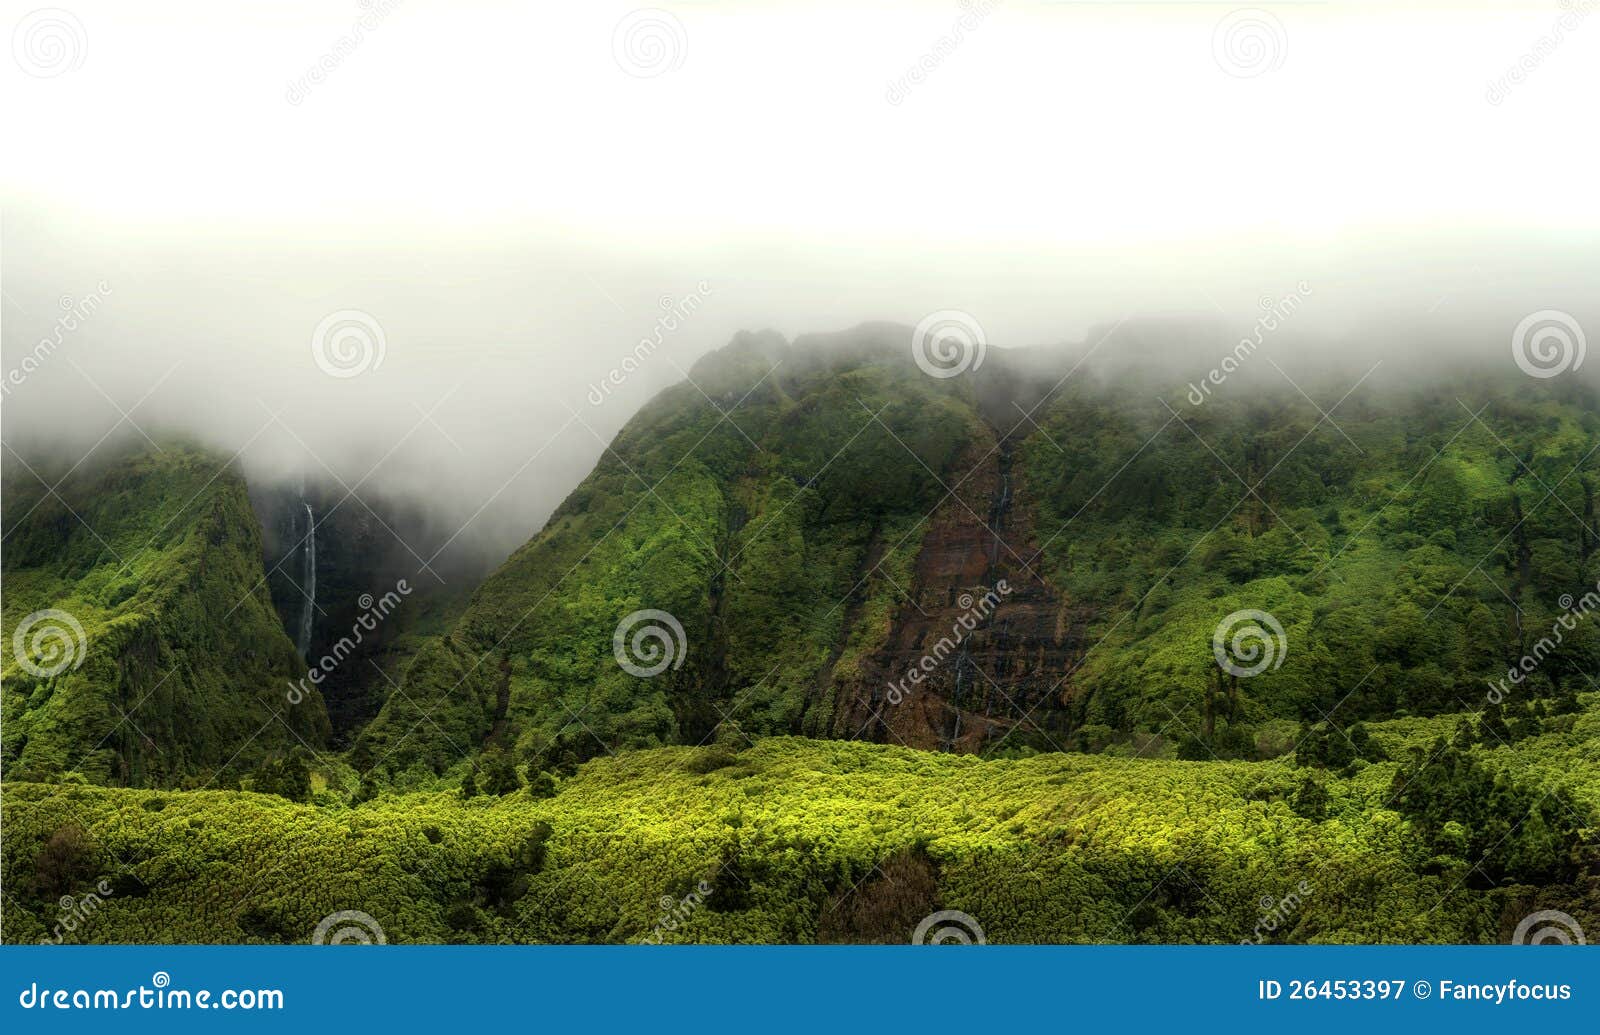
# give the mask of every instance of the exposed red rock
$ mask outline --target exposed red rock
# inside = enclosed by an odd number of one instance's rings
[[[1065,678],[1082,656],[1087,615],[1069,604],[1037,571],[1038,541],[1024,493],[1011,471],[1011,444],[990,433],[980,438],[955,468],[967,474],[945,484],[949,494],[927,521],[908,594],[895,616],[886,644],[863,664],[864,677],[842,686],[831,735],[946,751],[982,752],[1002,742],[1063,746],[1072,725],[1068,711],[1071,683]]]

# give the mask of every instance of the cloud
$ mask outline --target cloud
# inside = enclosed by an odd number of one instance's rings
[[[462,13],[391,4],[353,48],[340,44],[360,11],[299,2],[245,15],[198,3],[151,11],[91,2],[73,7],[85,35],[84,61],[59,77],[18,76],[5,180],[3,368],[12,372],[46,340],[58,341],[4,400],[4,439],[18,449],[84,451],[115,426],[192,431],[266,480],[317,476],[423,501],[472,548],[502,555],[533,533],[641,404],[743,328],[773,328],[790,337],[884,319],[912,325],[941,310],[973,314],[993,348],[1089,339],[1132,317],[1096,362],[1113,362],[1145,317],[1174,317],[1225,342],[1256,320],[1261,298],[1314,289],[1276,345],[1342,360],[1365,348],[1426,367],[1453,348],[1493,354],[1527,313],[1561,309],[1600,334],[1592,283],[1600,209],[1585,103],[1600,76],[1600,29],[1576,31],[1502,104],[1485,103],[1483,85],[1549,29],[1546,15],[1483,10],[1455,14],[1450,48],[1437,46],[1437,18],[1411,9],[1278,7],[1271,69],[1243,78],[1217,65],[1217,8],[1122,11],[1102,5],[999,4],[897,105],[884,102],[884,87],[950,32],[954,13],[921,5],[693,5],[677,8],[672,67],[644,78],[618,66],[613,37],[631,7],[572,5]],[[61,334],[62,296],[78,301],[109,286],[97,309]],[[293,104],[284,89],[331,52],[337,65]]]

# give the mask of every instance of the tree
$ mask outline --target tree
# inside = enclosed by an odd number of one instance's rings
[[[1296,814],[1313,821],[1325,820],[1330,797],[1328,791],[1323,785],[1307,775],[1293,797],[1291,805]]]
[[[1478,725],[1479,740],[1487,747],[1491,748],[1509,744],[1514,739],[1506,722],[1500,705],[1491,701],[1482,712]]]
[[[481,764],[482,780],[481,785],[484,793],[499,796],[505,796],[520,789],[521,784],[512,761],[503,751],[496,750],[488,753],[483,757]]]
[[[1418,826],[1431,852],[1475,862],[1468,878],[1475,888],[1493,887],[1509,879],[1520,883],[1546,884],[1570,881],[1578,871],[1578,859],[1583,843],[1583,813],[1565,791],[1524,785],[1481,764],[1473,751],[1463,751],[1437,738],[1430,752],[1414,749],[1411,760],[1396,773],[1389,795],[1395,807]]]
[[[86,831],[76,823],[69,823],[56,829],[40,851],[35,861],[36,874],[41,889],[47,897],[52,899],[71,892],[85,884],[95,876],[95,846]]]
[[[528,789],[532,798],[543,799],[554,797],[558,792],[558,787],[556,779],[549,771],[538,768],[537,762],[530,762],[527,768]]]
[[[296,802],[308,802],[311,796],[310,770],[303,758],[296,753],[285,757],[273,758],[262,764],[256,771],[253,778],[254,789],[260,793],[274,794]]]

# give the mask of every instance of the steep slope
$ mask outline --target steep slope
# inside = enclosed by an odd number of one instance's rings
[[[847,670],[883,639],[893,596],[916,550],[920,525],[942,491],[927,471],[950,471],[984,429],[960,387],[927,378],[894,357],[900,330],[868,327],[854,334],[814,339],[790,347],[774,334],[746,335],[691,370],[691,382],[663,393],[630,422],[590,475],[553,515],[544,531],[485,582],[452,634],[417,657],[406,677],[406,695],[393,697],[354,749],[358,767],[445,769],[486,744],[540,759],[586,758],[616,747],[702,741],[729,718],[754,732],[830,733],[835,723],[835,694],[824,672]],[[651,677],[631,674],[617,662],[614,635],[634,615],[632,629],[655,626],[670,638],[670,664]],[[640,651],[632,668],[644,673],[652,663]]]
[[[616,749],[772,732],[866,739],[985,754],[1071,748],[1192,757],[1268,758],[1295,745],[1297,724],[1478,711],[1488,690],[1596,580],[1593,489],[1600,432],[1593,389],[1571,378],[1529,379],[1511,364],[1402,382],[1352,368],[1288,376],[1293,354],[1266,355],[1196,401],[1190,386],[1214,360],[1201,349],[1143,367],[1129,348],[1114,363],[1080,365],[1082,349],[991,350],[981,367],[951,378],[930,377],[913,362],[909,328],[875,325],[786,344],[774,334],[743,335],[642,410],[540,534],[486,581],[453,631],[423,651],[353,753],[356,766],[426,778],[487,750],[540,766],[563,766]],[[1535,724],[1538,711],[1574,709],[1574,680],[1600,663],[1600,640],[1589,618],[1562,639],[1508,707]],[[1270,664],[1242,678],[1218,665],[1215,637],[1239,650],[1270,637]]]
[[[320,747],[327,735],[327,716],[315,691],[293,706],[286,698],[287,682],[304,671],[270,603],[264,580],[261,539],[242,480],[226,461],[192,446],[170,444],[92,458],[49,489],[65,472],[40,468],[38,478],[17,460],[7,464],[4,503],[4,755],[7,779],[52,778],[73,771],[93,782],[146,786],[236,786],[240,777],[273,753]]]
[[[1272,392],[1247,391],[1194,406],[1173,392],[1164,401],[1087,382],[1067,386],[1040,415],[1041,431],[1026,441],[1021,462],[1048,537],[1038,567],[1054,586],[1094,610],[1090,649],[1061,685],[1096,739],[1142,728],[1187,745],[1194,757],[1253,757],[1272,750],[1271,719],[1333,720],[1343,727],[1361,719],[1480,710],[1489,703],[1490,680],[1500,680],[1566,616],[1572,619],[1505,707],[1525,710],[1545,699],[1572,710],[1572,696],[1600,666],[1600,640],[1591,611],[1569,614],[1596,586],[1594,498],[1600,430],[1593,389],[1575,382],[1532,380],[1515,371],[1436,377],[1432,385],[1356,383],[1361,371],[1303,384],[1326,407],[1349,395],[1330,419],[1283,380]],[[1214,634],[1229,642],[1240,629],[1247,633],[1236,661],[1246,675],[1219,687]],[[1244,612],[1264,612],[1279,629],[1252,624]],[[1254,661],[1244,656],[1253,646],[1268,652]]]

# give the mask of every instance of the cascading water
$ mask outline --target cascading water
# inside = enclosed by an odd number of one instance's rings
[[[315,605],[316,577],[316,523],[310,505],[302,500],[305,511],[308,527],[305,539],[304,571],[302,588],[305,598],[302,610],[297,646],[303,658],[308,654],[310,647]]]

